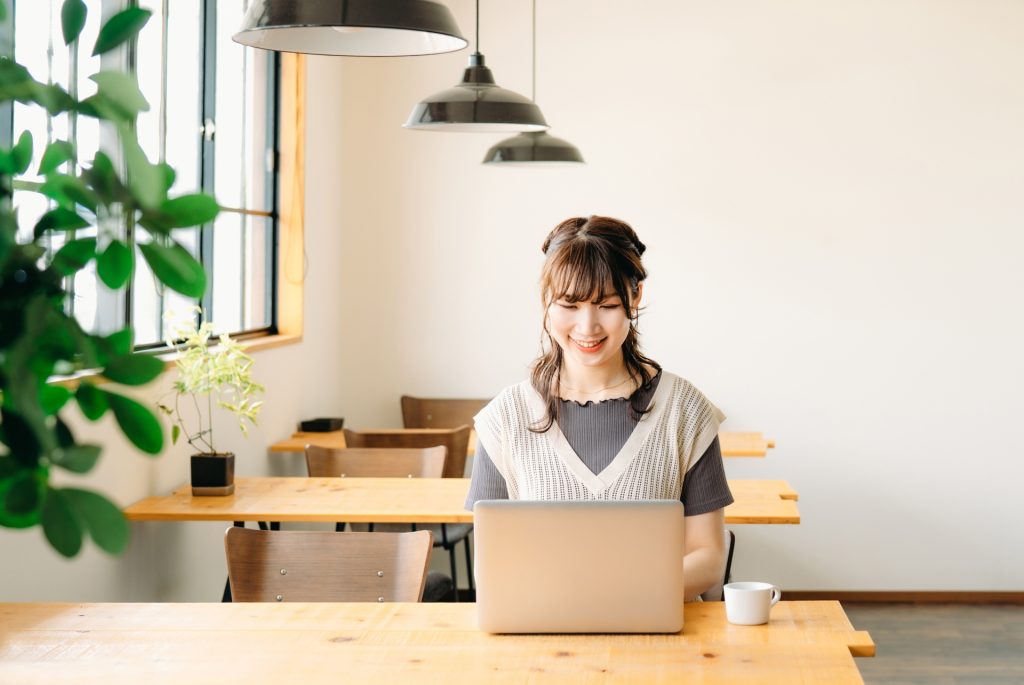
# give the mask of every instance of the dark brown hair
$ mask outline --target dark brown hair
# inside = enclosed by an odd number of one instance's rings
[[[559,298],[569,302],[594,300],[603,295],[612,295],[606,291],[609,285],[621,301],[630,319],[629,330],[621,348],[627,372],[640,388],[647,387],[653,378],[647,366],[660,370],[660,365],[641,354],[636,326],[638,314],[636,306],[640,284],[648,276],[641,259],[646,247],[627,223],[608,217],[592,216],[588,218],[576,217],[562,222],[551,231],[541,247],[546,257],[540,280],[541,297],[545,320],[549,306]],[[530,429],[535,432],[546,432],[560,416],[559,382],[563,351],[551,337],[545,325],[541,338],[541,354],[532,365],[531,383],[543,400],[547,414]],[[635,391],[630,398],[630,410],[635,419],[650,410],[640,404],[638,395]]]

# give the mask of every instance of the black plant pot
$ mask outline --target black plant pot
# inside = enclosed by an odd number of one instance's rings
[[[234,494],[234,477],[235,455],[230,453],[207,454],[195,454],[191,456],[191,480],[193,496],[224,496]]]

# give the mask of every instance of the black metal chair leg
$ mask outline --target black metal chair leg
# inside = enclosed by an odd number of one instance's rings
[[[456,558],[455,549],[454,545],[449,545],[447,548],[449,553],[451,566],[451,571],[455,601],[455,602],[459,602],[459,593]]]
[[[474,576],[472,566],[472,555],[470,545],[470,539],[468,534],[463,540],[463,543],[465,552],[468,578],[468,586],[471,591],[475,592]]]

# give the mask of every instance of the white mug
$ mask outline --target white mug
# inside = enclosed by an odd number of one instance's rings
[[[768,623],[770,608],[776,604],[781,598],[781,590],[776,586],[769,583],[757,582],[737,582],[724,585],[724,596],[727,618],[730,623],[744,625],[758,625]]]

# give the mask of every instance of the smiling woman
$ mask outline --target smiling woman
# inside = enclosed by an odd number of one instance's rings
[[[475,418],[478,443],[467,509],[480,499],[575,500],[681,500],[685,508],[685,593],[690,600],[720,581],[724,565],[723,508],[734,501],[725,478],[717,432],[724,415],[689,382],[665,371],[640,351],[637,322],[646,271],[641,259],[646,247],[628,224],[609,217],[571,218],[555,227],[542,245],[546,257],[541,278],[544,325],[541,356],[534,362],[531,379],[505,389]]]

